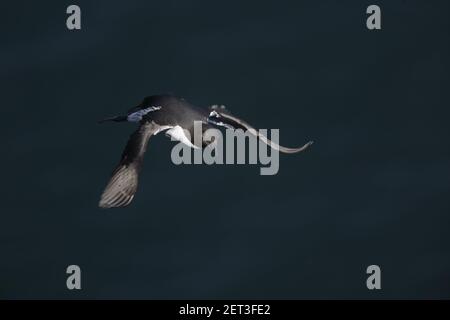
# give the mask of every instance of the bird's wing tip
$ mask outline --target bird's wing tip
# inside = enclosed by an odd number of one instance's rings
[[[129,197],[124,201],[126,202],[118,202],[120,203],[113,201],[114,202],[108,201],[102,198],[99,202],[98,205],[99,208],[103,209],[118,208],[122,207],[126,207],[130,205],[134,197],[134,195]]]
[[[112,207],[106,203],[102,200],[100,200],[98,204],[98,207],[102,209],[107,209]]]

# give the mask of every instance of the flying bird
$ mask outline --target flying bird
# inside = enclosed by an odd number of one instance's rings
[[[274,149],[284,153],[295,153],[303,151],[311,145],[312,141],[298,148],[289,148],[281,146],[270,140],[244,121],[234,116],[223,106],[214,105],[207,109],[196,107],[185,100],[171,95],[155,95],[147,97],[137,106],[129,110],[127,114],[103,119],[99,123],[110,121],[119,122],[136,122],[140,124],[138,129],[131,135],[122,154],[120,161],[114,170],[107,185],[102,194],[98,206],[102,208],[123,207],[129,205],[133,199],[138,187],[138,175],[143,163],[144,154],[150,137],[164,131],[166,135],[193,148],[202,148],[214,142],[202,135],[205,131],[211,128],[221,127],[244,130],[249,132]],[[202,131],[197,133],[194,129],[194,121],[202,121]],[[201,137],[194,137],[194,134],[201,134]],[[202,145],[197,145],[200,140]],[[188,136],[185,131],[190,132]]]

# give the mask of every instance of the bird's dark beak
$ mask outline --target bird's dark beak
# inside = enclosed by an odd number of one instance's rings
[[[116,117],[111,117],[103,119],[98,121],[99,124],[109,121],[120,122],[127,121],[127,116],[114,116]]]

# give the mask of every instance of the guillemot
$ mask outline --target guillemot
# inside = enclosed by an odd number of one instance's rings
[[[142,166],[144,154],[150,137],[164,131],[166,135],[193,148],[202,148],[214,142],[203,135],[206,130],[217,127],[224,127],[230,129],[241,129],[250,133],[274,149],[284,153],[296,153],[304,150],[311,145],[312,140],[298,148],[290,148],[284,147],[270,140],[244,121],[234,116],[223,106],[214,105],[206,109],[195,106],[183,99],[170,95],[154,95],[147,97],[137,106],[129,110],[127,114],[103,119],[99,123],[109,121],[122,122],[126,121],[140,123],[139,127],[130,137],[123,152],[119,163],[114,170],[109,181],[102,194],[99,203],[100,208],[123,207],[129,205],[133,199],[137,189],[139,172]],[[202,122],[202,131],[198,132],[193,128],[196,121]]]

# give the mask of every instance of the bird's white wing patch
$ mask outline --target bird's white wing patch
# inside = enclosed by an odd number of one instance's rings
[[[141,121],[143,116],[150,112],[158,110],[162,108],[161,106],[153,106],[146,108],[136,111],[132,113],[127,116],[127,121],[133,122],[137,122]]]
[[[194,145],[193,145],[186,135],[184,131],[181,126],[176,126],[166,131],[166,135],[170,136],[172,139],[173,140],[179,141],[184,144],[190,147],[195,149],[199,149],[200,148]]]

